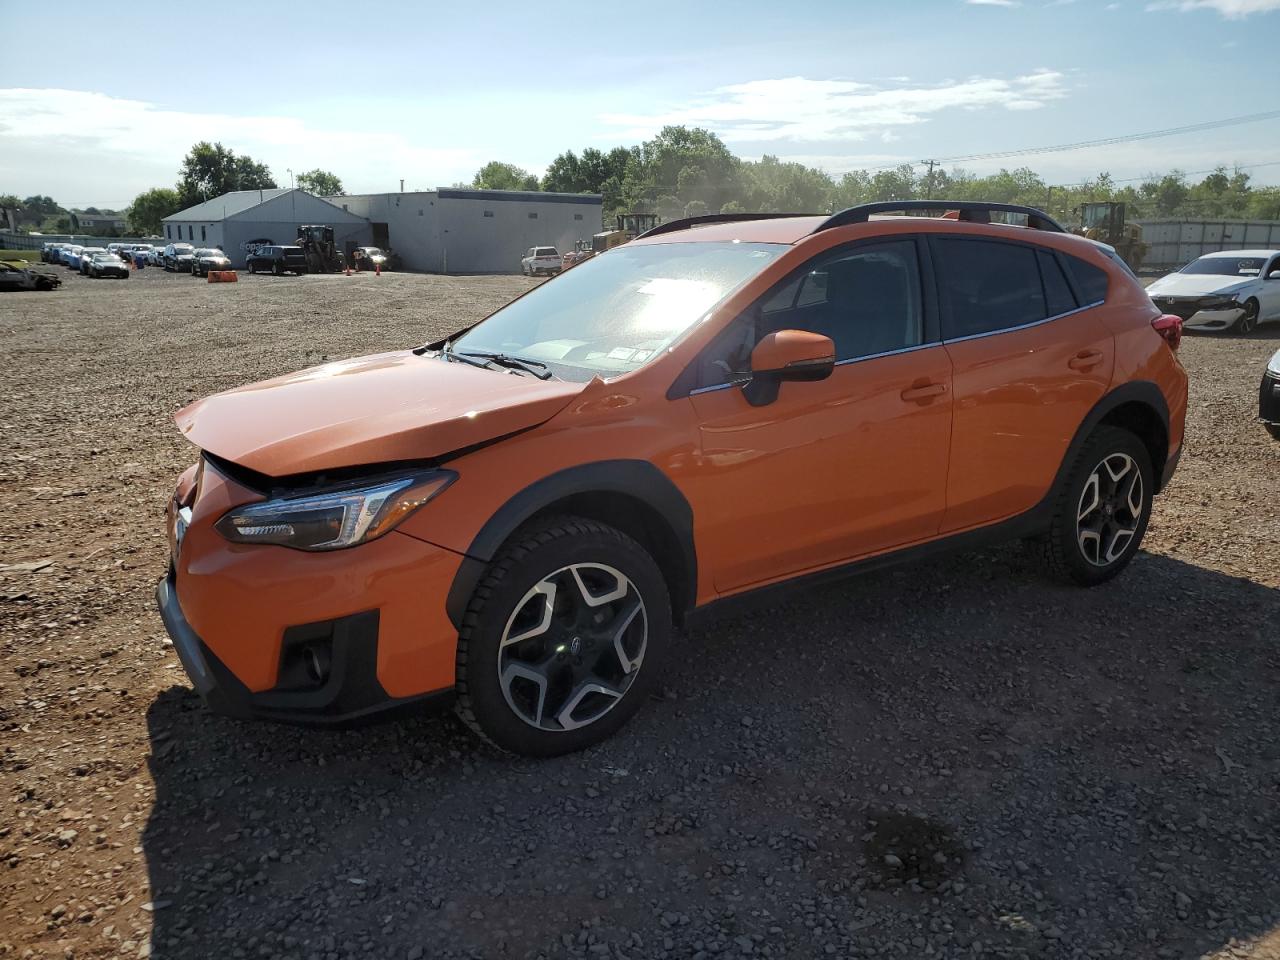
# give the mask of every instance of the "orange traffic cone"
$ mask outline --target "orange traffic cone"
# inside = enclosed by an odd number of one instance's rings
[[[346,277],[351,275],[351,271],[350,266],[348,263],[345,268],[345,273]]]
[[[381,267],[380,262],[375,264],[375,276],[380,276],[381,271]]]

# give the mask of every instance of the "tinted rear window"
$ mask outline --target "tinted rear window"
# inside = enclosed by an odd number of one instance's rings
[[[983,334],[1040,321],[1048,315],[1036,252],[1033,247],[991,241],[950,238],[935,240],[938,255],[936,261],[943,311],[944,339],[955,339]]]
[[[1108,275],[1104,270],[1070,255],[1064,255],[1063,259],[1070,274],[1082,306],[1095,304],[1105,300],[1108,287]]]

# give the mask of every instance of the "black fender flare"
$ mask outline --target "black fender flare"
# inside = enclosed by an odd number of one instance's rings
[[[1169,409],[1164,394],[1154,382],[1142,380],[1137,380],[1121,384],[1103,396],[1094,406],[1082,421],[1066,451],[1049,492],[1046,496],[1046,505],[1053,497],[1089,436],[1106,416],[1125,404],[1136,402],[1152,408],[1161,420],[1167,441],[1169,434]],[[1165,464],[1153,462],[1152,466],[1157,485],[1160,484]]]
[[[503,544],[517,529],[535,515],[559,502],[584,494],[617,494],[642,502],[663,519],[677,547],[682,569],[675,574],[682,579],[683,602],[676,596],[672,596],[674,612],[679,620],[692,605],[696,596],[697,564],[693,533],[693,512],[688,500],[670,478],[651,462],[644,460],[618,459],[592,462],[567,468],[536,481],[513,496],[497,510],[475,535],[455,576],[446,601],[446,611],[455,628],[461,629],[463,617],[477,584]]]

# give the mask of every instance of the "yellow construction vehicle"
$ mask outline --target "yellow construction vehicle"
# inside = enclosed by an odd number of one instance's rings
[[[1135,273],[1139,270],[1149,247],[1142,238],[1142,231],[1139,225],[1126,222],[1126,204],[1119,202],[1089,202],[1080,206],[1081,224],[1074,232],[1087,238],[1100,241],[1114,247],[1117,253]]]
[[[657,214],[638,213],[618,214],[615,229],[595,234],[592,239],[592,252],[598,254],[630,241],[658,224]]]

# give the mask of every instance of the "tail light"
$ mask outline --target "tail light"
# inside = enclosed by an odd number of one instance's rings
[[[1183,321],[1180,317],[1169,314],[1163,314],[1152,321],[1152,327],[1169,345],[1171,349],[1175,351],[1179,348],[1183,333]]]

